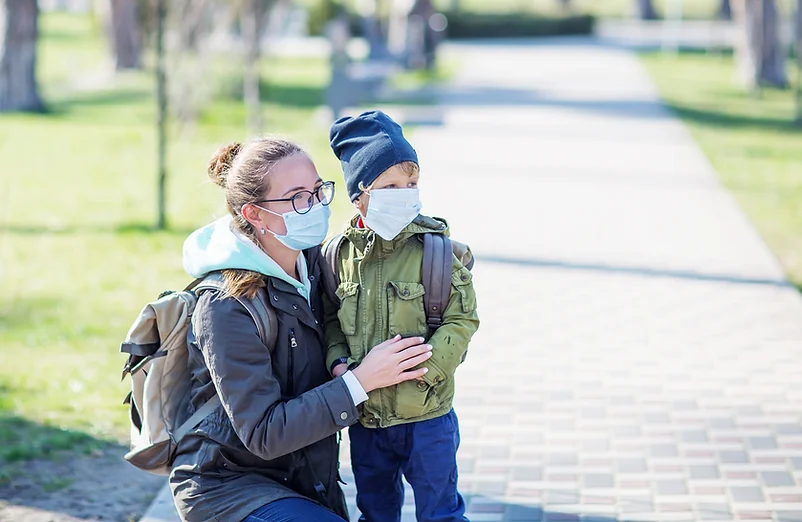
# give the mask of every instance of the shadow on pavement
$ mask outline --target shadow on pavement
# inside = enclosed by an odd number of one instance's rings
[[[477,260],[481,262],[522,266],[556,268],[570,270],[624,274],[648,277],[693,280],[729,284],[768,286],[793,289],[799,287],[786,280],[743,277],[725,274],[715,274],[690,271],[658,269],[647,267],[612,265],[597,263],[579,263],[554,259],[517,258],[511,257],[476,255]]]

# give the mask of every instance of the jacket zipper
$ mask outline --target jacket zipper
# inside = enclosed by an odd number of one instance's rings
[[[294,350],[298,345],[297,340],[294,329],[292,327],[289,331],[289,335],[290,347],[288,359],[288,375],[287,379],[288,387],[288,394],[290,397],[294,397],[294,388],[293,361]]]

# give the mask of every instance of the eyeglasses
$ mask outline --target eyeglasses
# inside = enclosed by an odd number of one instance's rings
[[[305,190],[299,191],[290,198],[263,200],[254,203],[291,202],[295,212],[299,214],[305,214],[309,212],[317,202],[327,207],[332,201],[335,193],[335,183],[332,181],[325,181],[314,192]]]

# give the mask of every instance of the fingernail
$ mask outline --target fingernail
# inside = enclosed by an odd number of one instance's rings
[[[427,373],[429,371],[428,368],[423,368],[423,373]]]
[[[427,345],[427,350],[431,351],[433,348],[433,346],[431,345]]]

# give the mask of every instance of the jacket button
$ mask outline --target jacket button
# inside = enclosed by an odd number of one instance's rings
[[[293,308],[294,310],[298,310],[298,306],[294,304],[293,303]]]
[[[314,314],[316,311],[317,310],[313,307],[312,306],[311,310]]]
[[[402,293],[402,295],[407,296],[409,295],[409,291],[408,290],[404,290]]]
[[[437,383],[441,382],[441,378],[442,377],[438,376],[436,378],[435,376],[434,382]]]
[[[349,417],[348,416],[347,412],[343,412],[340,414],[340,418],[343,420],[345,420]]]
[[[313,276],[309,276],[309,280],[312,281],[316,280],[315,279],[315,277]]]
[[[367,422],[370,424],[375,424],[376,420],[376,419],[372,417],[367,420]]]
[[[468,277],[467,279],[467,276],[463,275],[462,277],[461,275],[461,280],[463,281],[467,281]]]
[[[274,295],[273,298],[274,301],[277,302],[278,302],[279,299],[278,296]]]
[[[422,381],[420,381],[419,383],[418,381],[417,387],[422,390],[426,389],[426,383]]]

